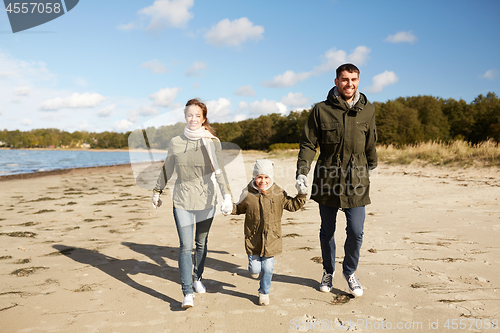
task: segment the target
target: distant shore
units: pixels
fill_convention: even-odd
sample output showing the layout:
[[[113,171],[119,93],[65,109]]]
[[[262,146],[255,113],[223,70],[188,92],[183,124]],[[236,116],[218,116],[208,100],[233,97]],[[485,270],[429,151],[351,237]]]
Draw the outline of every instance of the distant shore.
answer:
[[[4,181],[24,179],[38,178],[43,177],[49,176],[64,175],[74,175],[84,173],[92,172],[93,169],[97,172],[106,171],[110,171],[110,169],[116,169],[116,171],[122,171],[127,168],[131,168],[131,163],[121,164],[103,166],[85,167],[75,168],[55,169],[57,170],[44,171],[29,173],[25,173],[6,175],[0,175],[0,182]]]

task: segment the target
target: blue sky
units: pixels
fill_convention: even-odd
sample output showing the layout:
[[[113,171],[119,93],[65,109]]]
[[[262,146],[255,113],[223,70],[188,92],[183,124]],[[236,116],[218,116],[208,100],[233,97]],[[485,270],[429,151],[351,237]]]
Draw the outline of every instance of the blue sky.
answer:
[[[56,128],[68,131],[84,130],[93,132],[112,131],[123,132],[148,124],[183,121],[182,107],[188,99],[199,97],[208,104],[210,122],[227,122],[257,117],[263,114],[301,110],[323,100],[332,86],[336,67],[345,62],[352,62],[361,69],[359,89],[372,101],[384,102],[400,97],[424,95],[465,100],[468,104],[480,94],[500,93],[500,2],[495,0],[476,1],[448,0],[418,1],[289,0],[285,1],[173,0],[113,0],[99,1],[81,0],[73,10],[50,22],[13,35],[5,10],[0,13],[0,129],[25,131],[37,128]]]

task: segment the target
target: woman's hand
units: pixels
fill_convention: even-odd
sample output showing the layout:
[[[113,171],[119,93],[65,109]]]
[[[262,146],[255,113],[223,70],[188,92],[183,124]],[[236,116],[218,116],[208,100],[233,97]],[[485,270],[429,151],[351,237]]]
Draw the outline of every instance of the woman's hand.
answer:
[[[151,201],[152,205],[155,209],[161,206],[162,204],[162,202],[160,198],[160,194],[158,192],[154,192],[153,197],[152,195]]]
[[[230,194],[225,194],[224,196],[224,200],[221,206],[221,211],[225,216],[230,215],[233,209],[233,205],[232,198]]]

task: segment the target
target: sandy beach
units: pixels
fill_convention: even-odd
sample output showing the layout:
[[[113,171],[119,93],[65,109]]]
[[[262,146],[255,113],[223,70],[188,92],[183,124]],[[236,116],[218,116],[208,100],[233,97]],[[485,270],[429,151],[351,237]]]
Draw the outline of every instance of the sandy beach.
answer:
[[[258,306],[258,281],[251,278],[247,270],[248,261],[243,246],[243,216],[217,216],[210,232],[204,280],[208,293],[196,295],[194,308],[181,309],[182,295],[177,265],[178,238],[172,215],[172,201],[169,194],[162,196],[163,206],[155,211],[150,204],[151,191],[137,186],[130,165],[73,170],[23,179],[13,178],[0,181],[0,333],[62,332],[307,332],[356,330],[363,332],[395,330],[409,332],[487,332],[500,330],[500,170],[496,168],[471,168],[398,166],[380,165],[371,182],[371,205],[367,206],[364,239],[357,275],[365,290],[361,298],[351,298],[341,273],[345,220],[341,212],[337,229],[337,271],[332,292],[324,293],[317,291],[322,272],[319,233],[320,219],[317,204],[309,199],[303,209],[295,213],[285,212],[283,219],[283,253],[277,256],[270,296],[270,306]],[[283,172],[277,172],[275,181],[295,196],[294,181],[296,157],[274,158],[270,157]],[[256,158],[269,155],[246,152],[243,156],[248,176]]]

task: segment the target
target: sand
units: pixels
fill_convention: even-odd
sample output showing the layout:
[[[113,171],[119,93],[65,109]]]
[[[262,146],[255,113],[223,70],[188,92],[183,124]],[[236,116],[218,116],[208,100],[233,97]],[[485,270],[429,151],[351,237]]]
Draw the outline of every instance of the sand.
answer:
[[[500,172],[498,168],[470,169],[381,165],[372,179],[371,205],[367,206],[364,240],[357,275],[364,288],[364,296],[351,298],[341,273],[345,222],[344,214],[340,213],[337,229],[337,271],[332,292],[324,293],[317,291],[322,272],[318,234],[320,222],[317,204],[309,199],[303,210],[293,213],[285,212],[283,219],[284,252],[277,256],[270,296],[270,306],[257,306],[258,282],[249,276],[243,244],[243,216],[217,216],[210,232],[204,281],[208,291],[195,297],[195,308],[181,309],[182,295],[177,265],[178,238],[172,215],[170,194],[162,196],[165,205],[155,211],[150,204],[151,191],[136,186],[130,165],[76,170],[41,177],[0,180],[0,332],[231,332],[382,331],[395,330],[411,332],[491,332],[500,318]],[[294,195],[295,157],[274,158],[278,170],[275,181]],[[258,154],[243,154],[248,175]]]

